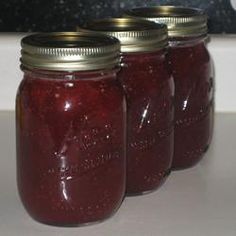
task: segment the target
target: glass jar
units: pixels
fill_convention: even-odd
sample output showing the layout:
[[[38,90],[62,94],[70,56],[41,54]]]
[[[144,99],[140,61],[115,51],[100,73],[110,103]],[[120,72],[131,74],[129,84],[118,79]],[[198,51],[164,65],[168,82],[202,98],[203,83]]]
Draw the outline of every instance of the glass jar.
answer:
[[[38,221],[48,224],[66,226],[72,226],[104,220],[116,211],[122,202],[125,191],[126,161],[125,157],[126,109],[125,97],[122,88],[117,80],[120,44],[117,39],[109,37],[78,33],[50,33],[32,35],[22,39],[22,55],[21,60],[24,77],[19,87],[16,99],[16,130],[17,152],[17,173],[18,187],[21,199],[26,209],[31,216]]]
[[[170,75],[166,58],[167,34],[166,26],[145,21],[128,18],[115,18],[113,19],[106,19],[87,23],[84,28],[117,37],[121,43],[121,58],[122,68],[118,75],[119,80],[123,86],[127,99],[127,182],[126,191],[128,195],[133,195],[142,194],[157,189],[164,181],[170,172],[171,164],[173,153],[173,115],[174,111],[173,102],[174,90],[172,77]]]
[[[213,130],[214,102],[214,82],[212,65],[209,53],[206,47],[207,29],[207,17],[204,12],[198,9],[178,7],[168,6],[159,6],[161,7],[141,8],[133,9],[127,12],[128,15],[160,23],[164,23],[168,25],[169,43],[170,47],[169,54],[169,61],[175,83],[175,139],[173,163],[172,165],[173,169],[181,169],[190,167],[199,162],[203,155],[207,150],[211,141]]]

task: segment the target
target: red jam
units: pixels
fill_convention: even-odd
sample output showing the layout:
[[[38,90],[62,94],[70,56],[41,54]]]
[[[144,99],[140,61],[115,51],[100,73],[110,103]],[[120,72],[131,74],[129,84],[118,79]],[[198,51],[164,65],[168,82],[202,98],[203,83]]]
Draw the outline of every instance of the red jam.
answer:
[[[127,100],[127,182],[126,191],[127,195],[136,195],[146,193],[155,190],[163,183],[170,172],[173,154],[174,106],[174,88],[173,79],[170,74],[166,56],[166,48],[168,41],[167,27],[162,24],[158,24],[144,20],[140,20],[128,18],[110,18],[101,20],[89,22],[85,25],[85,29],[116,37],[121,41],[121,59],[122,67],[118,77],[125,91]]]
[[[190,167],[197,163],[202,157],[209,146],[211,140],[213,129],[213,116],[214,112],[213,89],[213,76],[211,62],[209,54],[202,39],[194,40],[196,41],[182,40],[178,46],[174,40],[170,42],[171,45],[169,53],[169,59],[175,83],[175,135],[174,156],[172,165],[173,169],[180,169]]]
[[[31,216],[37,220],[48,224],[69,226],[103,220],[115,212],[121,203],[125,192],[125,183],[126,161],[124,156],[125,138],[125,123],[126,119],[125,112],[125,102],[123,92],[116,79],[116,70],[91,72],[52,72],[31,70],[24,70],[24,78],[19,88],[16,100],[16,126],[17,148],[17,172],[19,193],[25,207]]]
[[[164,49],[157,52],[147,53],[122,53],[122,61],[123,67],[119,74],[119,78],[127,96],[127,126],[128,130],[127,137],[127,160],[128,164],[127,177],[127,194],[130,195],[138,194],[153,190],[157,188],[163,183],[170,171],[173,153],[173,118],[174,108],[173,104],[174,88],[172,77],[170,77],[166,60],[166,53]]]
[[[127,11],[126,14],[139,19],[143,19],[166,24],[168,29],[169,43],[170,43],[169,58],[170,67],[175,83],[175,125],[174,152],[172,169],[181,169],[191,167],[199,161],[208,148],[211,140],[213,129],[214,101],[214,87],[213,74],[210,57],[205,44],[204,40],[207,35],[207,16],[203,10],[199,9],[174,6],[158,6],[146,8],[135,8]]]

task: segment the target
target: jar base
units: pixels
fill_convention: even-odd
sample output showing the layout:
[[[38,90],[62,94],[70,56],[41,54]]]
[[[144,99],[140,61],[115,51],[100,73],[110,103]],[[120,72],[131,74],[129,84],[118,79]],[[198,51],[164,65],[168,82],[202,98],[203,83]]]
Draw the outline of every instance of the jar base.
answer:
[[[58,223],[51,221],[52,222],[46,221],[39,219],[31,214],[26,210],[31,217],[37,222],[42,224],[54,227],[69,228],[82,227],[91,226],[102,223],[108,220],[116,214],[119,209],[121,205],[124,200],[124,196],[122,200],[117,207],[112,213],[101,219],[96,220],[88,222],[78,223]]]
[[[166,181],[171,172],[171,169],[170,169],[166,171],[164,175],[162,180],[160,181],[158,186],[152,189],[148,190],[146,190],[138,192],[126,192],[126,197],[133,197],[145,195],[150,194],[158,190]]]
[[[66,224],[52,223],[47,222],[36,219],[33,219],[39,223],[50,226],[54,227],[67,228],[71,228],[82,227],[91,226],[102,223],[110,218],[112,216],[108,216],[107,218],[100,220],[84,223],[73,223],[69,224],[71,223]]]
[[[117,210],[110,215],[103,219],[99,220],[91,221],[92,222],[78,223],[64,223],[66,224],[58,223],[48,222],[44,221],[34,218],[33,219],[39,223],[50,226],[54,227],[67,228],[69,228],[84,227],[96,225],[104,222],[108,220],[114,215],[116,214]]]
[[[201,154],[198,159],[193,161],[194,162],[191,162],[186,165],[173,165],[171,170],[174,171],[179,171],[191,168],[198,164],[203,158],[205,155],[205,154],[208,150],[210,145],[207,145],[204,149],[204,150]]]

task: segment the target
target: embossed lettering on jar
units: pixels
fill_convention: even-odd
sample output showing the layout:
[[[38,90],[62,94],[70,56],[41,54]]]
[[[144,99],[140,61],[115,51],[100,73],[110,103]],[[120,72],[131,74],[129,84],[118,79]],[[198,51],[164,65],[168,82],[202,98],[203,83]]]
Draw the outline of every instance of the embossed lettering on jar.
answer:
[[[128,15],[139,18],[161,23],[165,23],[168,27],[170,48],[169,53],[169,60],[175,83],[175,139],[173,163],[173,169],[180,169],[190,167],[198,162],[209,147],[211,141],[213,130],[214,100],[214,85],[212,65],[208,51],[206,47],[207,27],[207,17],[202,11],[198,9],[176,7],[164,6],[159,7],[143,8],[133,9],[127,12]]]
[[[166,26],[142,20],[136,20],[129,18],[116,18],[114,19],[107,19],[88,23],[85,28],[91,30],[98,31],[105,34],[117,37],[121,42],[121,54],[122,68],[118,75],[119,79],[122,84],[126,94],[128,107],[127,112],[127,190],[127,195],[135,195],[155,190],[164,182],[170,171],[173,152],[173,96],[174,90],[173,81],[168,70],[168,66],[166,58],[167,32]]]
[[[116,78],[119,61],[119,53],[120,45],[118,40],[109,37],[75,33],[51,33],[28,36],[22,40],[22,68],[24,72],[24,77],[18,90],[16,101],[17,168],[18,186],[21,199],[26,209],[32,217],[41,222],[55,225],[70,226],[100,221],[105,219],[115,212],[121,203],[125,190],[126,161],[124,157],[126,109],[124,93]]]

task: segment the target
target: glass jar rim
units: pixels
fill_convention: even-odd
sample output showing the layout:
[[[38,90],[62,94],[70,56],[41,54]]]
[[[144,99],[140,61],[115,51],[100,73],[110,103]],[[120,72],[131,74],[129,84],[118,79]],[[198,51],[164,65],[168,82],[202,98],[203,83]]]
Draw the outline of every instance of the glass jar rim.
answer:
[[[146,20],[131,18],[125,17],[127,18],[107,18],[98,20],[90,21],[81,27],[77,27],[77,31],[98,33],[118,38],[121,43],[121,52],[143,52],[154,51],[166,47],[168,43],[168,36],[167,29],[166,25],[152,22]]]
[[[208,29],[207,24],[207,15],[202,9],[186,7],[178,6],[154,6],[152,7],[146,7],[134,8],[126,11],[124,15],[130,17],[152,21],[158,23],[166,24],[168,28],[168,33],[169,37],[178,37],[197,36],[207,34]]]
[[[71,32],[58,32],[56,33],[45,33],[35,34],[24,37],[21,41],[22,50],[21,51],[21,62],[25,67],[42,69],[56,71],[80,71],[93,70],[116,67],[115,66],[119,65],[120,42],[116,38],[99,34]]]

